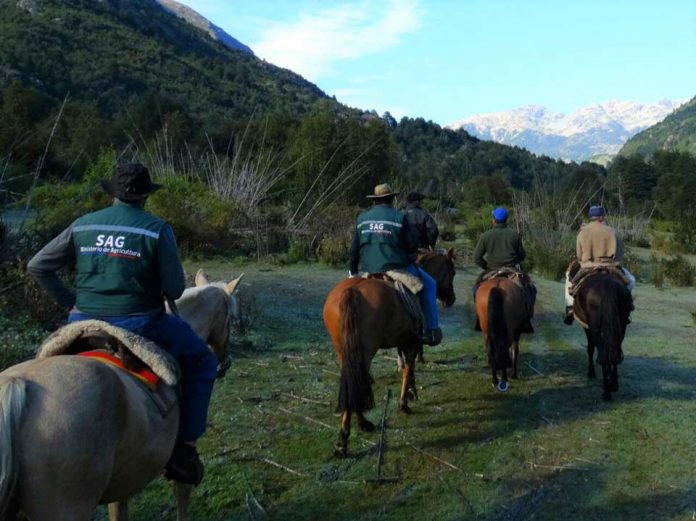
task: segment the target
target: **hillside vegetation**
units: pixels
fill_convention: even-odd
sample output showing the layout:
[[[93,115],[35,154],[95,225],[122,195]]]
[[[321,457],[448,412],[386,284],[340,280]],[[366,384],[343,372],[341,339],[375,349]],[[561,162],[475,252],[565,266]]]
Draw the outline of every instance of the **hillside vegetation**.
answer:
[[[649,157],[657,151],[662,150],[688,152],[696,155],[696,97],[675,111],[661,122],[639,133],[628,141],[620,151],[620,155],[628,155],[636,153]]]

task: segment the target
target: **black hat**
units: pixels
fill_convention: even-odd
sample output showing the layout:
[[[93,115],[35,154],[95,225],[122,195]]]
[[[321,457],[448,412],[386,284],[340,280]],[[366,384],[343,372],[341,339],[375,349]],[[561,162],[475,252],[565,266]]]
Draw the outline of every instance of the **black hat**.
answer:
[[[412,192],[408,194],[407,198],[407,202],[414,202],[423,200],[425,197],[424,195],[418,192]]]
[[[105,180],[101,182],[103,188],[112,196],[125,201],[137,201],[143,199],[162,187],[160,184],[152,183],[148,169],[140,163],[130,163],[118,165],[113,169],[112,176],[110,181]]]

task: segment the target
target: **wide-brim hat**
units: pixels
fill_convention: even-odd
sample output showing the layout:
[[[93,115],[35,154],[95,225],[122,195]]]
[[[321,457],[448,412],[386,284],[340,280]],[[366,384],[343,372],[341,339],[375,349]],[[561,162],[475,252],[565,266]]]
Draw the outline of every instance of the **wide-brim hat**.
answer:
[[[150,177],[149,170],[141,164],[137,163],[130,163],[118,165],[113,170],[111,179],[101,181],[102,187],[111,195],[116,198],[126,201],[137,201],[143,199],[163,187],[162,185],[152,182]]]
[[[367,198],[374,199],[378,199],[390,197],[398,195],[399,192],[394,192],[389,184],[386,183],[375,186],[374,190],[374,194],[366,196]]]

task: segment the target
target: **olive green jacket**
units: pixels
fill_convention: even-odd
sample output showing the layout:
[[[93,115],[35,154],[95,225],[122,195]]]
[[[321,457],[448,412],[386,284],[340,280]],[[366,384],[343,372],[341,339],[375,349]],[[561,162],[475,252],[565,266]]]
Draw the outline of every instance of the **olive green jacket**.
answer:
[[[507,227],[506,223],[497,223],[494,228],[485,232],[480,238],[474,252],[474,262],[483,269],[487,269],[518,265],[525,259],[526,253],[523,247],[521,238],[517,231]]]

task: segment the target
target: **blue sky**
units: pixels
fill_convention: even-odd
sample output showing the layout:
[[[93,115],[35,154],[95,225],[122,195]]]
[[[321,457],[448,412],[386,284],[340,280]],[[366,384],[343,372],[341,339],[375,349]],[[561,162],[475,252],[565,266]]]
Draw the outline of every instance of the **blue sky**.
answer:
[[[395,117],[423,117],[444,125],[468,116],[536,104],[567,113],[592,103],[613,100],[652,102],[662,99],[683,100],[696,96],[696,0],[588,0],[584,1],[536,0],[178,0],[189,5],[270,62],[297,72],[343,103],[379,113],[390,111]]]

